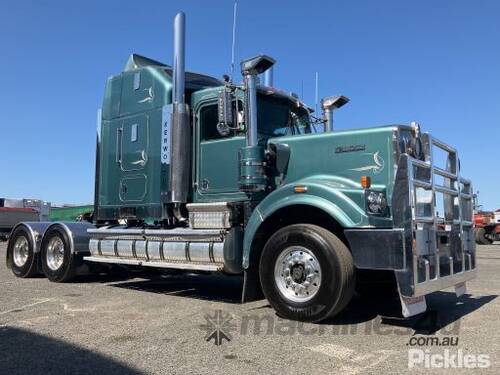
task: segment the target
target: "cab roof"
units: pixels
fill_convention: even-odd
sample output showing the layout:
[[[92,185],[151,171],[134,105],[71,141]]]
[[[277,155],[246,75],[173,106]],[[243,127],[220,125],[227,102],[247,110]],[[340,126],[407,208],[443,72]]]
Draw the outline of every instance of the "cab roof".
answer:
[[[127,72],[146,67],[154,67],[163,69],[168,76],[172,77],[172,67],[168,65],[152,59],[136,54],[131,54],[122,72]],[[185,74],[186,86],[195,90],[210,87],[215,87],[223,85],[222,81],[210,76],[192,72],[186,72]]]

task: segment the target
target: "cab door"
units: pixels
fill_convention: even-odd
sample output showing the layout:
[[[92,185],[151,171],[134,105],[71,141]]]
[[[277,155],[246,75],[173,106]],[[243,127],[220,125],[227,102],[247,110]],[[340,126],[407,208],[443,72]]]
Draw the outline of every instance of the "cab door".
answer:
[[[197,152],[195,173],[196,187],[195,199],[199,201],[216,200],[242,200],[246,199],[246,195],[240,191],[238,186],[239,176],[239,160],[238,155],[240,148],[245,146],[245,136],[237,133],[233,130],[226,136],[220,134],[217,129],[218,119],[218,110],[216,102],[211,102],[198,107],[196,114],[196,134]]]

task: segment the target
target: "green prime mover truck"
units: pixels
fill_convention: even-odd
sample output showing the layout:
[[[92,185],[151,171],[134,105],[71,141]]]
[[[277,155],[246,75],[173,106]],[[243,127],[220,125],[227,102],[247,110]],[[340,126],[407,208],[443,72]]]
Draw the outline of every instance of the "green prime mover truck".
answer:
[[[185,15],[179,12],[174,21],[174,54],[172,67],[137,55],[131,56],[123,72],[108,79],[98,126],[94,215],[93,222],[21,223],[14,229],[8,246],[7,263],[17,277],[26,277],[41,273],[53,282],[65,282],[75,275],[82,263],[95,262],[114,265],[184,270],[188,272],[220,272],[230,275],[243,275],[242,302],[265,296],[281,317],[317,322],[339,313],[350,301],[357,283],[376,294],[386,292],[392,278],[399,294],[404,317],[426,311],[425,295],[452,286],[458,295],[465,293],[465,282],[476,275],[475,248],[472,220],[472,189],[470,181],[461,177],[457,150],[422,131],[417,123],[332,132],[332,112],[348,101],[344,96],[326,98],[322,101],[323,119],[318,119],[296,96],[273,88],[272,83],[260,84],[259,75],[268,71],[275,62],[271,57],[260,55],[241,62],[243,84],[234,84],[227,76],[223,80],[184,71]],[[314,121],[324,124],[324,132],[314,132]]]

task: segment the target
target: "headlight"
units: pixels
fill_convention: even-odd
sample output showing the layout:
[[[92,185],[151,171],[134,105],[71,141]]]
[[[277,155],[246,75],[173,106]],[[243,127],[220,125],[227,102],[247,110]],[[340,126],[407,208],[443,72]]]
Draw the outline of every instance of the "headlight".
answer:
[[[370,213],[377,214],[383,214],[386,212],[387,206],[387,201],[384,193],[380,192],[371,191],[367,191],[366,196],[367,208]]]

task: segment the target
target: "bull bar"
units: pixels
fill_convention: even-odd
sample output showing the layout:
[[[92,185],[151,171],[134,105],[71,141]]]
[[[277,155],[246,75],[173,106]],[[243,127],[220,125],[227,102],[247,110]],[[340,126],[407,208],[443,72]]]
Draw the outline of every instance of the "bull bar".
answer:
[[[473,229],[473,193],[471,181],[460,176],[460,165],[456,149],[425,133],[421,137],[425,160],[421,160],[405,154],[400,155],[393,202],[395,228],[402,228],[405,252],[403,269],[395,271],[401,295],[408,297],[420,297],[433,292],[453,286],[464,291],[460,286],[466,281],[475,277],[476,273],[475,244]],[[444,167],[436,165],[436,151],[444,155],[446,162]],[[437,206],[442,202],[442,208]]]

